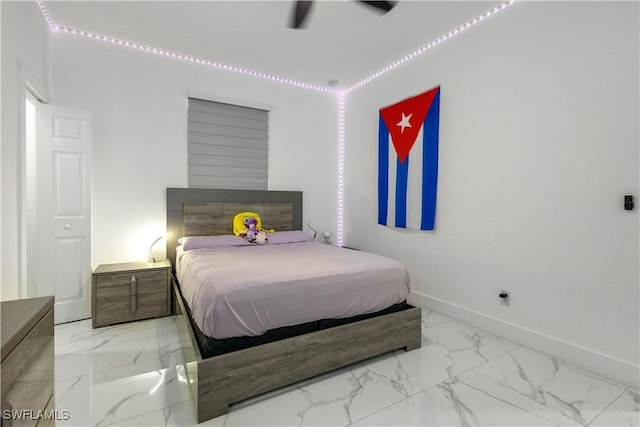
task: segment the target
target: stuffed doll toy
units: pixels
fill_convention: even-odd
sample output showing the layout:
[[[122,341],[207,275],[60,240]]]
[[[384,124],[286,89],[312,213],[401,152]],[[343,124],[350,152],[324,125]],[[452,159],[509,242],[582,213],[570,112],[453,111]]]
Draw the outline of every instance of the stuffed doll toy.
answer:
[[[249,242],[253,242],[256,241],[256,238],[258,234],[258,223],[256,218],[254,217],[246,217],[242,219],[244,223],[247,228],[246,234],[246,238]]]

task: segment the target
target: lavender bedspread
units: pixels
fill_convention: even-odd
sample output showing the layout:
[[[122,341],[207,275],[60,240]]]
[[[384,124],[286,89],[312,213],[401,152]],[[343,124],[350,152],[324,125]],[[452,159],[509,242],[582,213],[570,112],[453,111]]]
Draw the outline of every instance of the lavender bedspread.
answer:
[[[280,245],[225,247],[184,251],[178,250],[177,275],[185,299],[189,305],[194,319],[205,335],[218,339],[241,336],[255,336],[275,328],[330,318],[345,318],[378,311],[406,299],[409,293],[409,276],[403,265],[391,259],[370,253],[340,248],[313,242],[300,242]]]

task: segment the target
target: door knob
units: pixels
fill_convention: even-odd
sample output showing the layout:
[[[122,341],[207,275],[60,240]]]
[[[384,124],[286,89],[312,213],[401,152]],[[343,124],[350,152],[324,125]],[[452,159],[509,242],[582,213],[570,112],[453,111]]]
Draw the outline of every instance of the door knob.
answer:
[[[69,230],[71,230],[72,226],[69,224],[65,224],[64,227],[64,229]]]

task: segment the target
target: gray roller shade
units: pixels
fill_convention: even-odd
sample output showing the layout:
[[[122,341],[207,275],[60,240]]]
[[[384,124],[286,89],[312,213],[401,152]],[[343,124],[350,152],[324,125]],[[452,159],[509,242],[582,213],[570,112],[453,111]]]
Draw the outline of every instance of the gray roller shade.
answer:
[[[268,166],[268,111],[211,101],[189,98],[188,119],[188,161],[189,187],[196,188],[260,189],[267,190]]]

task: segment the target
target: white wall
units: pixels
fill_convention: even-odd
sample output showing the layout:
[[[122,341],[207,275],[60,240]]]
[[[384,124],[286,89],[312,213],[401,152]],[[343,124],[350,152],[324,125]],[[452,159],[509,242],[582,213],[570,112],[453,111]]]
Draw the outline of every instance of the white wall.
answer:
[[[52,40],[53,59],[52,63],[56,102],[61,105],[86,110],[92,114],[93,159],[92,205],[93,213],[93,266],[105,263],[146,259],[148,246],[165,226],[165,187],[187,187],[187,92],[208,94],[215,98],[271,107],[269,129],[269,188],[275,190],[302,190],[304,194],[304,222],[310,217],[317,228],[336,231],[337,215],[336,195],[337,183],[337,111],[335,96],[311,91],[146,53],[64,33],[54,33]]]
[[[1,15],[1,158],[1,225],[0,248],[1,266],[0,270],[1,300],[8,300],[20,297],[21,281],[20,264],[22,260],[20,240],[20,234],[25,224],[22,220],[22,188],[24,184],[23,170],[25,91],[27,82],[35,88],[41,96],[48,97],[49,89],[49,30],[36,1],[24,2],[0,1]]]
[[[623,195],[630,194],[639,199],[639,15],[637,2],[522,2],[348,95],[346,103],[345,202],[345,244],[392,256],[408,266],[417,301],[484,326],[638,387],[639,332],[639,213],[623,211]],[[436,232],[403,232],[377,225],[377,145],[378,109],[441,84],[439,179]],[[511,307],[499,305],[498,289],[511,290]]]

